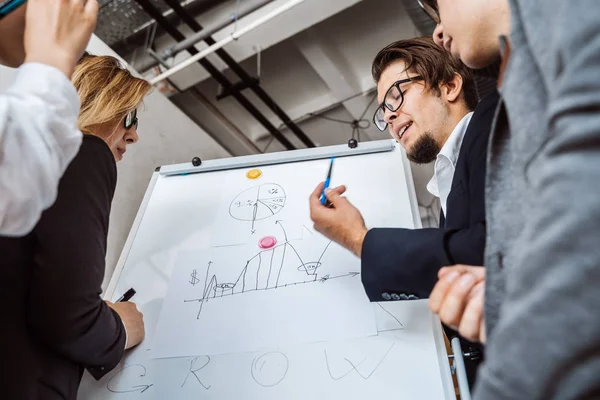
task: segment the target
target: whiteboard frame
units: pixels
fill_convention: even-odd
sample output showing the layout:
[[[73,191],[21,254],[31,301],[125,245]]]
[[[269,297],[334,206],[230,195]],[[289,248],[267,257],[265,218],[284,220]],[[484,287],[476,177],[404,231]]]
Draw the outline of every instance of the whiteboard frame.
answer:
[[[335,157],[342,157],[392,151],[396,146],[393,140],[381,140],[368,142],[359,143],[358,147],[351,148],[347,145],[339,145],[270,153],[204,161],[201,165],[195,166],[190,162],[181,164],[170,165],[161,167],[160,174],[164,176],[183,175],[196,173],[209,172],[242,168],[254,167],[314,160]]]
[[[416,190],[412,173],[412,170],[410,162],[407,157],[405,151],[402,147],[398,145],[401,152],[403,165],[405,173],[406,182],[408,187],[409,193],[409,199],[411,206],[414,225],[414,229],[422,229],[422,221],[420,217],[420,212],[418,202],[416,196]]]
[[[334,156],[351,156],[399,150],[404,169],[415,230],[422,227],[411,166],[404,149],[392,140],[380,140],[361,144],[360,148],[348,150],[347,145],[340,145],[248,156],[214,160],[202,169],[196,167],[188,168],[191,163],[177,164],[157,168],[152,176],[139,208],[108,286],[102,297],[108,300],[113,297],[116,286],[119,281],[134,242],[159,176],[187,175],[191,173],[212,172],[216,171],[262,165],[270,165],[328,158]],[[448,355],[445,344],[441,322],[437,316],[432,315],[432,322],[442,382],[447,400],[456,400],[455,388],[452,379]],[[249,159],[253,160],[253,164],[248,164]]]
[[[119,281],[133,244],[142,221],[148,204],[159,176],[159,166],[152,175],[149,183],[139,208],[123,248],[112,276],[106,289],[103,294],[104,299],[109,300],[113,297],[116,286]]]

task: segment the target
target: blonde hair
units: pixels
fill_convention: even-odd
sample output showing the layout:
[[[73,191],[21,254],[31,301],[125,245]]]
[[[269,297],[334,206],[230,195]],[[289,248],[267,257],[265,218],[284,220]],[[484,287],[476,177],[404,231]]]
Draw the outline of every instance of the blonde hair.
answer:
[[[94,56],[86,53],[76,66],[72,77],[72,81],[79,95],[81,107],[78,119],[78,127],[85,134],[99,135],[92,128],[115,121],[121,121],[130,112],[137,108],[147,94],[151,91],[152,87],[146,80],[135,77],[113,56]],[[115,125],[113,132],[119,125]]]

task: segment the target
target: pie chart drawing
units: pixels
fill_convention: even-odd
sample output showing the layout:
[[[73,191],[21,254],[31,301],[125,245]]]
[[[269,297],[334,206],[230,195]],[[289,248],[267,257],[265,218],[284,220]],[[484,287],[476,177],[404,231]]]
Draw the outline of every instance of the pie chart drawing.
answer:
[[[286,201],[285,191],[280,185],[272,183],[267,183],[247,189],[235,197],[231,203],[229,208],[229,212],[232,218],[242,221],[257,221],[269,218],[277,214],[284,208]]]

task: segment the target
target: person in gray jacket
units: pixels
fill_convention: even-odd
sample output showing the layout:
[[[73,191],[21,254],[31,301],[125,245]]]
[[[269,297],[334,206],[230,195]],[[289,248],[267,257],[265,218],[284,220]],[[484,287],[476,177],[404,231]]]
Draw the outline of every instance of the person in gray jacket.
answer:
[[[430,300],[431,309],[438,312],[443,320],[450,316],[455,326],[466,328],[487,339],[486,359],[480,371],[474,395],[475,399],[569,399],[600,398],[600,248],[598,240],[600,225],[600,194],[596,189],[600,181],[600,3],[595,0],[568,2],[561,0],[422,0],[432,10],[438,24],[433,36],[437,43],[458,56],[470,67],[482,68],[502,57],[500,84],[501,100],[490,140],[486,186],[487,241],[485,259],[485,274],[475,267],[457,266],[444,269]],[[485,318],[480,313],[482,295],[474,289],[485,283]],[[484,329],[476,328],[484,318]]]

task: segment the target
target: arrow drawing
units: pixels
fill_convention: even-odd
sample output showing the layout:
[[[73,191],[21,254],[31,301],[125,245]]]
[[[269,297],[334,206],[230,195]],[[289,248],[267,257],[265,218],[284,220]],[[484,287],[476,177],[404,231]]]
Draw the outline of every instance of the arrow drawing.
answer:
[[[138,364],[133,364],[125,367],[118,371],[108,380],[107,384],[107,388],[110,392],[117,393],[125,393],[136,392],[143,393],[154,385],[152,384],[133,385],[128,388],[119,388],[119,382],[113,384],[113,380],[117,377],[123,377],[126,370],[131,369],[137,369],[143,372],[135,378],[142,378],[146,376],[146,369],[144,365]]]

